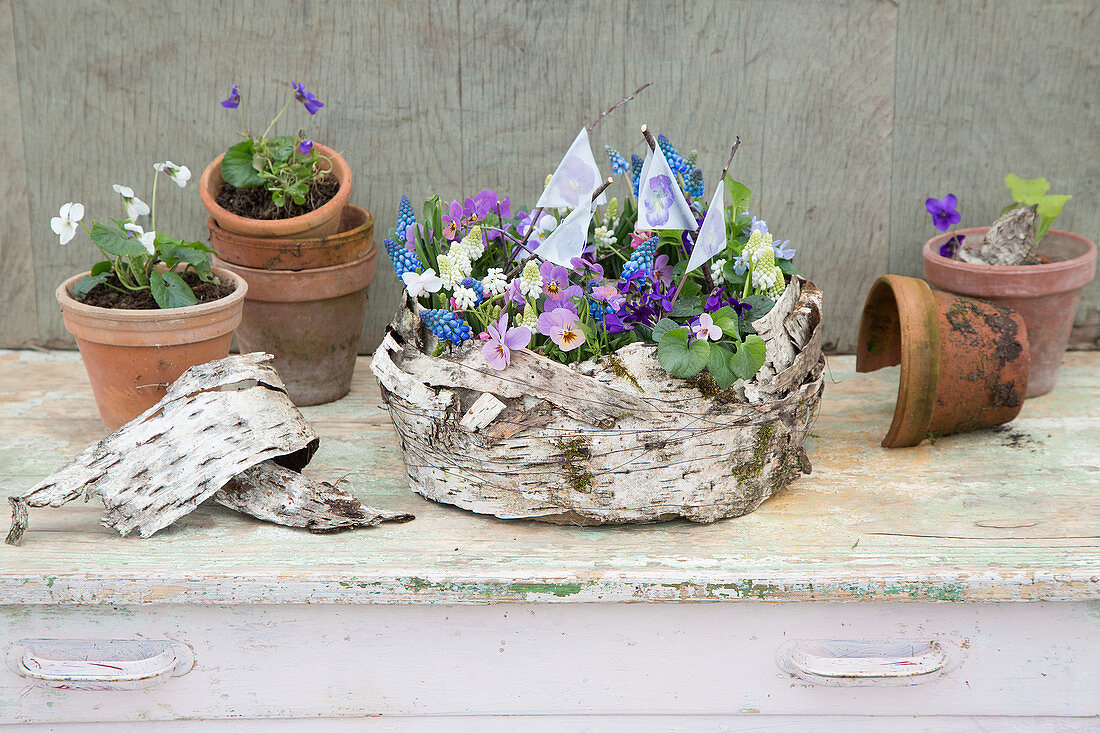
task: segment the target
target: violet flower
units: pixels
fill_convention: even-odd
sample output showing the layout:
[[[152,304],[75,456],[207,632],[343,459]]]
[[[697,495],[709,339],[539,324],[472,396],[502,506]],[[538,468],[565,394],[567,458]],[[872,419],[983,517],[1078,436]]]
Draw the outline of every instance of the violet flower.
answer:
[[[773,248],[776,259],[792,260],[797,251],[795,248],[786,248],[790,244],[790,240],[786,240],[781,242],[773,242]]]
[[[624,321],[620,314],[612,312],[607,312],[604,316],[603,322],[606,329],[610,334],[616,334],[634,330],[634,325]]]
[[[306,138],[300,142],[298,146],[298,150],[302,156],[307,156],[312,151],[314,143],[311,138]]]
[[[927,198],[926,203],[926,209],[932,217],[934,226],[943,233],[961,221],[961,215],[957,210],[957,196],[949,193],[943,199]]]
[[[493,369],[499,371],[505,369],[510,363],[511,351],[524,348],[529,344],[532,336],[530,329],[524,326],[508,328],[508,314],[504,313],[498,322],[489,324],[487,329],[488,333],[488,341],[483,347],[483,353]]]
[[[698,323],[692,329],[696,337],[700,339],[716,341],[720,340],[723,335],[722,329],[714,323],[710,314],[704,312],[698,318]]]
[[[613,285],[598,285],[592,289],[592,298],[597,301],[603,303],[607,303],[613,311],[617,311],[621,309],[625,303],[625,296],[619,292],[617,288]]]
[[[291,82],[294,90],[294,98],[301,102],[310,115],[314,115],[325,105],[315,95],[305,89],[303,85],[296,82]]]
[[[704,309],[708,312],[715,312],[726,305],[724,294],[726,288],[722,287],[717,290],[712,292],[707,298],[704,304]]]
[[[665,287],[671,285],[673,277],[673,268],[669,264],[669,259],[667,255],[661,254],[656,258],[653,268],[653,274],[654,282],[659,283]]]
[[[230,94],[228,98],[220,103],[223,108],[230,108],[234,109],[239,107],[241,101],[241,97],[239,91],[238,83],[232,83]]]
[[[966,235],[955,234],[945,242],[939,249],[940,255],[946,258],[954,258]]]
[[[545,261],[540,267],[540,273],[543,283],[543,292],[548,296],[548,301],[556,304],[573,297],[580,296],[582,292],[580,287],[569,283],[569,273],[566,267],[556,266],[551,262]]]
[[[585,334],[576,325],[578,318],[577,314],[568,309],[559,307],[549,312],[545,312],[539,315],[537,327],[540,334],[547,336],[564,352],[570,351],[586,342]]]

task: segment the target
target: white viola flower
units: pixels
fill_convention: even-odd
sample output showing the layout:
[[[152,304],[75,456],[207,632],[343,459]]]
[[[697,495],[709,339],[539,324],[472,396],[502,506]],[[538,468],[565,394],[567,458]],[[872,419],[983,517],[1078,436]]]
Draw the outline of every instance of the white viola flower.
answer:
[[[490,268],[485,277],[481,282],[485,291],[494,296],[504,293],[507,288],[507,282],[502,268]]]
[[[140,225],[131,222],[124,224],[124,229],[131,232],[134,236],[134,238],[138,239],[148,252],[151,255],[155,254],[155,231],[145,232]]]
[[[454,289],[453,294],[457,307],[461,310],[468,310],[476,306],[478,299],[477,293],[471,288],[463,286],[459,286]]]
[[[405,285],[410,296],[416,298],[425,293],[435,293],[442,289],[444,284],[442,279],[438,277],[432,268],[428,268],[423,273],[407,272],[401,275],[401,279]]]
[[[170,161],[154,164],[154,169],[159,172],[163,172],[181,188],[185,188],[191,177],[191,172],[187,166],[177,165]]]
[[[80,203],[69,202],[62,205],[59,210],[59,216],[51,218],[51,228],[59,237],[60,245],[66,245],[75,236],[78,225],[84,215],[84,206]]]
[[[143,201],[134,195],[133,191],[130,187],[117,184],[113,184],[113,190],[120,195],[123,199],[127,214],[128,219],[133,221],[140,217],[150,213],[150,207]]]

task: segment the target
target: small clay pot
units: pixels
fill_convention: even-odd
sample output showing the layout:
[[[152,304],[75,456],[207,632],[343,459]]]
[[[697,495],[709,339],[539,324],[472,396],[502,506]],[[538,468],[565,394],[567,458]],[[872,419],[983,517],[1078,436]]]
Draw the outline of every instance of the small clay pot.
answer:
[[[297,271],[256,269],[219,261],[219,265],[242,277],[249,285],[242,318],[237,331],[238,344],[242,352],[263,351],[274,355],[274,366],[282,379],[293,402],[300,406],[321,404],[337,400],[349,392],[367,305],[367,289],[376,275],[376,250],[372,247],[366,255],[352,262],[329,267]]]
[[[233,233],[221,228],[212,216],[208,223],[212,247],[223,262],[258,269],[281,270],[301,270],[328,267],[347,263],[362,258],[373,246],[373,217],[368,211],[358,206],[349,204],[344,210],[339,231],[324,237],[296,237],[275,240],[268,237],[247,236]]]
[[[200,179],[199,190],[202,203],[220,227],[229,232],[246,236],[280,239],[299,237],[324,237],[339,231],[343,213],[351,194],[353,179],[350,167],[343,157],[327,146],[315,144],[316,149],[331,162],[331,169],[340,184],[335,196],[319,208],[302,215],[285,219],[269,220],[253,219],[233,214],[216,203],[216,198],[222,186],[221,164],[224,153],[206,167]],[[321,166],[327,165],[322,158]]]
[[[1095,276],[1097,252],[1095,245],[1085,237],[1059,230],[1049,230],[1040,243],[1039,254],[1051,261],[1046,264],[1015,266],[976,265],[940,256],[939,249],[952,235],[948,233],[929,240],[923,248],[924,273],[929,283],[942,290],[977,298],[1008,307],[1020,313],[1027,325],[1031,357],[1028,397],[1041,395],[1052,390],[1070,336],[1082,289]],[[976,239],[983,238],[988,231],[986,227],[960,230],[959,234]]]
[[[872,285],[863,310],[857,347],[856,372],[866,372],[901,364],[899,391],[892,423],[882,445],[889,448],[917,445],[926,438],[990,427],[1016,418],[1027,392],[1029,357],[1027,332],[1022,316],[1009,308],[940,291],[932,291],[924,280],[896,275],[884,275]]]
[[[232,293],[218,300],[181,308],[146,310],[114,309],[88,305],[73,298],[70,293],[72,287],[85,273],[69,278],[57,288],[56,295],[66,328],[75,338],[87,372],[102,421],[109,432],[117,429],[157,403],[166,393],[166,388],[190,367],[228,356],[234,330],[240,322],[247,289],[247,283],[231,271],[215,267],[217,277],[236,286]]]

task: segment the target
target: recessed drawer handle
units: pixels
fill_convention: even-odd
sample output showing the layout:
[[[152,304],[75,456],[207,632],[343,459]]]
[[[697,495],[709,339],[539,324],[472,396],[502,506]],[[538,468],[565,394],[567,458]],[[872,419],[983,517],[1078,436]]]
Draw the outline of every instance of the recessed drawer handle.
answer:
[[[880,686],[920,684],[939,677],[955,668],[961,660],[961,650],[951,642],[930,641],[849,640],[794,640],[780,646],[776,660],[781,669],[807,682],[817,685],[840,686]]]
[[[8,655],[9,666],[19,675],[39,685],[63,689],[96,690],[125,690],[146,689],[163,683],[171,677],[186,674],[194,665],[193,653],[188,645],[172,640],[91,640],[26,639],[16,642],[10,649]]]

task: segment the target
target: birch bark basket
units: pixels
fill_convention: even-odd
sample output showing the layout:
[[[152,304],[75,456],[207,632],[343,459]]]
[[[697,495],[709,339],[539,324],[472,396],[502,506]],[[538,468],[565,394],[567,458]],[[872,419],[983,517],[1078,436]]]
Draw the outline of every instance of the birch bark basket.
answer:
[[[821,291],[805,280],[794,278],[771,311],[752,325],[766,342],[766,364],[750,382],[738,382],[721,392],[710,379],[674,379],[659,364],[654,345],[634,343],[597,362],[566,366],[526,350],[513,352],[511,365],[501,373],[490,369],[476,343],[470,340],[444,358],[430,357],[434,341],[407,307],[398,312],[371,363],[401,442],[411,489],[432,500],[507,519],[526,518],[556,523],[588,525],[655,522],[682,518],[705,523],[746,514],[811,468],[802,444],[816,416],[823,388],[821,344]]]

